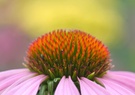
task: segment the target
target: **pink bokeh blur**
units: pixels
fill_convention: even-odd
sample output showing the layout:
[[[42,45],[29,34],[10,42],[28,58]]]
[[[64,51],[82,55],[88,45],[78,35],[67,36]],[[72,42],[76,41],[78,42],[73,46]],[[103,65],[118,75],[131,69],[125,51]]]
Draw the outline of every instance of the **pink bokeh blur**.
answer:
[[[15,68],[19,68],[24,66],[22,66],[24,55],[25,57],[25,52],[27,49],[28,45],[30,41],[30,38],[19,28],[15,26],[2,26],[4,27],[0,27],[0,71],[3,70]]]

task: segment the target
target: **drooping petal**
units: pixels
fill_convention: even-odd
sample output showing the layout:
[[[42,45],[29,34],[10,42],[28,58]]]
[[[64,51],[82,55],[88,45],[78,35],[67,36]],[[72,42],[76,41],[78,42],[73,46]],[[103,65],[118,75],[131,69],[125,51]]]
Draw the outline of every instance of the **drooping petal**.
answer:
[[[42,83],[45,78],[44,75],[39,75],[37,81],[35,82],[26,89],[28,90],[24,91],[25,92],[21,95],[36,95],[39,89],[40,84]]]
[[[1,91],[8,87],[16,81],[22,77],[31,73],[29,70],[25,69],[18,69],[14,70],[11,70],[3,72],[0,73],[0,91]]]
[[[2,95],[8,95],[6,93],[10,90],[15,87],[21,83],[34,76],[35,76],[35,73],[32,73],[24,76],[21,76],[23,77],[17,80],[3,91]],[[1,94],[0,93],[0,95],[1,95]]]
[[[0,81],[6,78],[15,74],[22,73],[20,72],[30,71],[27,69],[13,69],[15,70],[11,70],[0,72]]]
[[[133,93],[129,90],[123,87],[115,82],[113,82],[113,81],[100,78],[101,79],[97,79],[103,83],[107,91],[111,92],[113,95],[135,95],[134,93]]]
[[[77,88],[71,79],[71,77],[67,78],[64,77],[66,76],[63,76],[58,85],[55,91],[55,94],[53,95],[80,95],[78,89]]]
[[[11,93],[14,95],[21,95],[19,94],[24,95],[36,95],[38,91],[39,87],[39,86],[41,83],[45,78],[45,76],[43,75],[39,75],[28,79],[21,83],[15,86],[13,86],[15,87],[11,89],[6,92],[7,93],[1,94],[4,95],[11,95]]]
[[[5,91],[3,89],[1,92],[0,90],[0,95]]]
[[[135,79],[135,73],[127,71],[109,71],[108,74],[112,73],[110,74],[122,75],[127,77],[131,77]]]
[[[107,91],[105,91],[107,90],[98,84],[92,81],[87,79],[87,78],[82,77],[81,79],[78,78],[80,85],[81,95],[112,95]]]
[[[95,91],[88,86],[85,82],[79,79],[77,80],[79,80],[81,93],[83,95],[97,95]]]
[[[110,81],[114,84],[116,84],[122,87],[123,88],[127,89],[128,90],[133,93],[134,93],[134,95],[135,95],[135,85],[134,86],[135,82],[135,74],[134,73],[126,72],[121,72],[123,71],[119,72],[120,71],[116,72],[117,71],[113,72],[115,71],[111,71],[107,72],[107,74],[101,79],[104,80],[102,79],[106,80],[103,82],[108,81]]]

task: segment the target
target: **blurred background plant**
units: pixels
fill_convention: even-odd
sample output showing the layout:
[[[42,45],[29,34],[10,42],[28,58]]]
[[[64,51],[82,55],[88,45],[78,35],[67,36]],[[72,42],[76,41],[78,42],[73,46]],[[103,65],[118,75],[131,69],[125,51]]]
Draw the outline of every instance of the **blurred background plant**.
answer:
[[[115,66],[115,70],[126,70],[135,71],[135,43],[134,45],[135,37],[135,0],[84,0],[86,1],[78,0],[70,0],[66,1],[62,0],[57,1],[55,0],[0,0],[0,71],[13,68],[18,68],[23,67],[21,63],[23,63],[23,57],[26,56],[25,52],[30,42],[39,36],[45,33],[55,29],[79,29],[89,33],[102,41],[107,45],[111,53],[112,62]]]

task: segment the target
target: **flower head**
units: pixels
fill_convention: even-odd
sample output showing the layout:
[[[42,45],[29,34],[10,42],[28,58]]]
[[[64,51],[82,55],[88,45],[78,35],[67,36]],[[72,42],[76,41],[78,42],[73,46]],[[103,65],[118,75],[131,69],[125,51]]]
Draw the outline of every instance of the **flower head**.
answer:
[[[83,77],[87,77],[92,74],[93,74],[96,76],[102,76],[109,68],[110,70],[110,61],[109,52],[106,46],[103,44],[98,40],[92,36],[81,31],[77,30],[72,30],[68,31],[64,30],[58,30],[56,31],[51,32],[53,33],[46,34],[34,41],[30,46],[27,53],[27,60],[26,64],[29,69],[36,72],[40,74],[45,74],[50,76],[48,77],[61,77],[65,75],[66,77],[71,76],[72,76],[72,79],[74,76]],[[40,66],[39,64],[40,62]]]
[[[2,84],[0,87],[0,91],[1,95],[11,95],[8,93],[13,93],[13,95],[17,95],[21,93],[23,93],[20,95],[55,95],[92,95],[115,95],[113,94],[120,95],[135,95],[135,86],[129,83],[126,83],[126,81],[130,81],[135,84],[135,74],[130,72],[119,72],[109,71],[111,67],[110,54],[107,48],[103,43],[92,36],[91,35],[79,30],[57,30],[44,35],[43,36],[36,39],[29,47],[27,53],[25,64],[24,65],[30,70],[24,69],[16,70],[1,72],[0,75],[0,81]],[[26,91],[25,88],[29,88]]]

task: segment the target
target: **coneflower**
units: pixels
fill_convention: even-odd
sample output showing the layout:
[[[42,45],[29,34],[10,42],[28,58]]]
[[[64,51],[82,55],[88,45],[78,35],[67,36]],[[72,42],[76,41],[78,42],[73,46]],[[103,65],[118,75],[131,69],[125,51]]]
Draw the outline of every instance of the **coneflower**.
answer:
[[[110,54],[107,47],[100,41],[91,35],[79,30],[56,30],[58,31],[53,31],[38,38],[33,42],[31,44],[28,49],[27,54],[24,65],[27,68],[6,71],[0,72],[0,95],[135,95],[135,74],[131,72],[119,71],[109,71],[112,67],[110,58]]]

